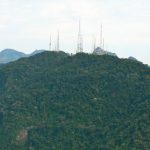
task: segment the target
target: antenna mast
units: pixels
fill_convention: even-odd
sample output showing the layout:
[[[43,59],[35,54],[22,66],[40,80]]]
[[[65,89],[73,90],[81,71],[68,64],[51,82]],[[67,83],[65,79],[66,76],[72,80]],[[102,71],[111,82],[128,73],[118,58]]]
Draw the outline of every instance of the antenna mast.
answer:
[[[103,43],[103,37],[102,39],[103,33],[103,27],[101,23],[101,25],[100,38],[100,46],[102,49]]]
[[[106,48],[104,47],[105,45],[104,41],[105,43],[104,39],[103,37],[103,50]]]
[[[51,40],[51,33],[50,36],[50,40],[49,47],[49,51],[51,51],[51,43],[52,45]]]
[[[96,48],[96,40],[94,36],[93,43],[94,41],[93,47],[95,51]]]
[[[82,52],[83,52],[83,40],[81,32],[81,28],[80,19],[79,22],[79,27],[78,38],[77,49],[77,53]]]
[[[59,32],[58,30],[57,41],[57,45],[56,50],[59,51],[59,43],[60,41]]]

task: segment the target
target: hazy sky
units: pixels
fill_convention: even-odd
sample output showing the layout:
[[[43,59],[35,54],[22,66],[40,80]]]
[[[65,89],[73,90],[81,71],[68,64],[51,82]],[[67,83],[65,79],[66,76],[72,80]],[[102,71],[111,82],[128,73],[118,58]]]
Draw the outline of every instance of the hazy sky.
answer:
[[[49,40],[50,32],[52,35],[52,47],[55,47],[57,31],[60,30],[60,49],[70,53],[75,51],[77,46],[78,22],[81,18],[83,39],[84,43],[84,51],[91,52],[93,44],[93,37],[96,37],[97,41],[97,45],[99,45],[100,24],[103,23],[104,34],[105,42],[105,48],[110,51],[115,52],[120,57],[124,57],[133,56],[142,61],[146,63],[150,64],[150,0],[83,0],[0,0],[0,49],[8,48],[12,48],[28,53],[36,49],[48,49]]]

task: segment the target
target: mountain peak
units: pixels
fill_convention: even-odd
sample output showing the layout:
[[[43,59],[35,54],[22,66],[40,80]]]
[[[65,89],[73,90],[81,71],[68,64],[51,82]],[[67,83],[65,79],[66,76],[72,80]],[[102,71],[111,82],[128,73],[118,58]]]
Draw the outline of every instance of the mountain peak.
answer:
[[[3,50],[0,52],[1,53],[20,53],[25,54],[14,49],[7,48]]]
[[[25,57],[27,55],[23,53],[13,49],[5,49],[1,51],[0,54],[0,63],[6,63],[17,60],[18,59],[22,57]]]
[[[23,57],[28,57],[41,53],[45,51],[44,49],[38,50],[33,51],[31,54],[25,54],[25,53],[12,49],[8,48],[3,50],[0,52],[0,64],[3,64],[18,60],[19,59]]]

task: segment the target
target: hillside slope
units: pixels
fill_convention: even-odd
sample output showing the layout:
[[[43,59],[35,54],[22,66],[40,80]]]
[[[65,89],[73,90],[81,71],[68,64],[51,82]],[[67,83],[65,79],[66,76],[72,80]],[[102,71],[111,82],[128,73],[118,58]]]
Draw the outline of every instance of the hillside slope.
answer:
[[[0,149],[5,150],[78,150],[76,149],[87,150],[139,150],[143,149],[146,150],[150,149],[150,69],[141,63],[135,61],[124,59],[118,59],[117,57],[109,56],[99,56],[84,54],[79,54],[72,56],[70,56],[62,52],[45,52],[29,58],[24,58],[12,63],[5,65],[0,68]]]

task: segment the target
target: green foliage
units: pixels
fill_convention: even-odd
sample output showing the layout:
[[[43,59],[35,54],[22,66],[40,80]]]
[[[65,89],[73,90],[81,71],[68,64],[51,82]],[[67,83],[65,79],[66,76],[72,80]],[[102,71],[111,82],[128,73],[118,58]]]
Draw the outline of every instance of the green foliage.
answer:
[[[125,59],[118,59],[117,57],[109,56],[102,56],[90,55],[82,53],[70,56],[63,52],[45,52],[29,58],[24,58],[17,61],[0,67],[0,149],[5,150],[57,150],[74,150],[78,149],[87,150],[142,150],[150,150],[150,90],[150,69],[146,66],[139,62]]]

